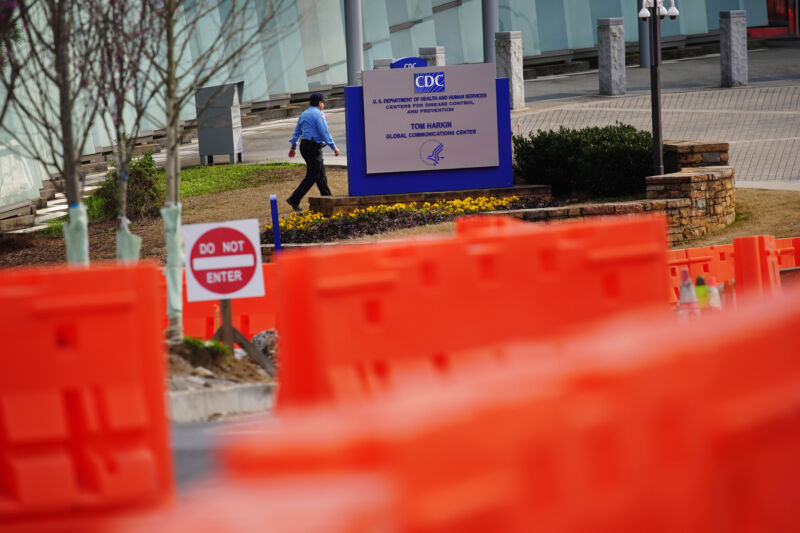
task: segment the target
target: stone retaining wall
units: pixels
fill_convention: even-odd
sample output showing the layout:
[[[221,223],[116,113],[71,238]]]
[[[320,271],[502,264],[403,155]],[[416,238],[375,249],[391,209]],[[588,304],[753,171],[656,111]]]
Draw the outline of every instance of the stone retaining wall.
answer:
[[[667,238],[671,244],[678,244],[701,236],[732,223],[735,218],[734,171],[732,167],[685,168],[681,172],[647,178],[647,199],[637,201],[594,204],[585,204],[547,208],[497,212],[491,214],[512,216],[528,221],[545,221],[588,218],[586,217],[647,213],[665,213],[669,225]]]
[[[679,242],[699,237],[717,229],[724,228],[735,220],[734,168],[730,167],[704,167],[700,168],[686,168],[679,172],[660,176],[653,176],[646,179],[648,200],[681,198],[690,199],[690,206],[673,213],[669,213],[670,235],[671,242]]]
[[[664,143],[664,169],[666,173],[678,172],[686,168],[693,168],[714,165],[727,165],[729,161],[729,143],[694,141],[669,141]]]

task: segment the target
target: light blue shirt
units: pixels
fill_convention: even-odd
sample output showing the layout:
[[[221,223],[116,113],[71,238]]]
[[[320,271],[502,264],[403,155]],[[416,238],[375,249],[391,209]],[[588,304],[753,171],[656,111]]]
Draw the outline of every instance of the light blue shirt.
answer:
[[[299,117],[293,136],[290,141],[292,149],[296,148],[298,139],[305,139],[328,145],[335,151],[336,147],[328,129],[327,119],[321,109],[316,106],[309,106]]]

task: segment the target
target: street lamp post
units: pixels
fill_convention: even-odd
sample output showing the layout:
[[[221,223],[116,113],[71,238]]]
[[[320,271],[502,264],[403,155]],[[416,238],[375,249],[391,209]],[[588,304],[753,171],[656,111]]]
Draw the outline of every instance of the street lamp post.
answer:
[[[680,14],[675,6],[675,0],[670,0],[671,5],[668,11],[663,5],[665,0],[642,0],[642,8],[638,15],[641,21],[650,21],[650,48],[651,56],[650,60],[651,78],[651,98],[653,141],[653,171],[656,176],[664,173],[663,160],[663,148],[661,114],[661,75],[660,71],[661,63],[661,50],[660,21],[667,16],[674,20]]]

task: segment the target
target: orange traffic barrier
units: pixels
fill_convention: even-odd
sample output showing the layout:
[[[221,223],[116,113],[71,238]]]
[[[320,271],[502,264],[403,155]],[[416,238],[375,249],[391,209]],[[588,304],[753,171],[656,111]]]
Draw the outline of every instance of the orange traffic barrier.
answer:
[[[668,251],[667,266],[670,286],[669,301],[674,304],[679,300],[680,272],[682,268],[688,268],[693,279],[701,275],[707,278],[713,276],[718,283],[723,283],[730,287],[735,280],[735,261],[734,244],[674,250]],[[775,239],[775,248],[774,252],[777,262],[777,268],[781,270],[800,266],[800,238]]]
[[[249,339],[258,332],[276,327],[277,318],[275,297],[276,289],[275,268],[273,264],[262,264],[265,290],[265,297],[236,299],[232,301],[231,309],[233,326]],[[219,307],[219,301],[188,302],[186,298],[185,279],[184,277],[183,302],[183,317],[184,335],[194,337],[208,339],[213,336],[220,324]]]
[[[90,268],[47,268],[5,271],[0,278],[0,328],[3,340],[3,366],[0,382],[0,531],[85,531],[92,522],[120,512],[137,510],[170,500],[173,489],[164,395],[165,370],[161,323],[163,300],[157,288],[161,274],[156,265],[144,264],[137,266],[94,266]]]
[[[748,298],[779,294],[781,289],[776,242],[774,236],[753,236],[751,237],[742,237],[734,239],[734,249],[736,280],[737,300],[741,301],[742,296]]]
[[[782,269],[800,267],[800,238],[776,239],[776,250],[778,261],[778,266]]]
[[[670,303],[675,304],[679,301],[680,296],[681,272],[684,268],[688,268],[688,263],[685,249],[679,249],[677,250],[668,250],[667,255],[667,263],[669,294],[669,299]]]
[[[459,363],[450,356],[452,351],[526,335],[546,336],[568,332],[579,325],[614,313],[662,305],[666,291],[664,221],[662,217],[621,217],[543,226],[497,220],[485,225],[475,221],[458,223],[469,230],[453,237],[428,239],[419,241],[284,252],[276,263],[279,270],[282,362],[279,406],[286,406],[366,397],[394,387],[397,368],[419,366],[436,375]]]
[[[267,531],[277,533],[368,533],[398,531],[391,521],[396,508],[396,502],[390,488],[384,480],[369,476],[317,476],[310,478],[292,478],[241,483],[217,479],[194,488],[181,497],[181,505],[176,509],[131,519],[109,521],[103,533],[142,533],[146,532],[195,533],[222,533]]]
[[[696,280],[698,276],[715,277],[717,282],[728,284],[734,280],[734,253],[733,245],[718,245],[705,247],[674,250],[668,252],[667,265],[670,289],[670,302],[675,303],[679,300],[680,278],[680,273],[683,268],[688,268],[692,279]]]
[[[467,365],[459,380],[425,385],[406,390],[395,390],[375,401],[283,413],[281,425],[259,433],[258,426],[237,432],[222,444],[222,475],[168,514],[125,532],[171,533],[242,532],[261,529],[265,515],[260,509],[282,503],[269,522],[271,531],[367,531],[369,526],[402,533],[431,532],[587,532],[652,531],[682,533],[737,531],[795,532],[800,528],[797,487],[800,481],[800,368],[794,332],[800,327],[800,293],[795,293],[681,325],[660,313],[618,318],[556,342],[523,338],[469,349],[499,353],[513,363],[507,366]],[[306,527],[318,513],[331,521]],[[331,513],[333,500],[340,512]]]
[[[734,260],[734,249],[733,245],[720,245],[700,248],[691,248],[685,250],[689,269],[693,279],[696,280],[698,276],[708,277],[713,275],[719,283],[726,283],[732,281],[735,275]]]

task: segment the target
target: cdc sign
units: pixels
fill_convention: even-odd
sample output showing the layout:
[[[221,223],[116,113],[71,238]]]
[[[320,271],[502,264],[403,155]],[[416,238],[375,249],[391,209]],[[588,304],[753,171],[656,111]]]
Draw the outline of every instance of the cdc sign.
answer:
[[[495,167],[499,166],[497,103],[495,68],[493,64],[462,65],[369,71],[363,71],[363,97],[366,173],[371,174]]]
[[[414,92],[418,93],[445,92],[445,74],[442,72],[431,72],[429,73],[414,73]]]

